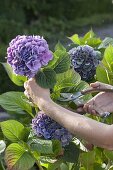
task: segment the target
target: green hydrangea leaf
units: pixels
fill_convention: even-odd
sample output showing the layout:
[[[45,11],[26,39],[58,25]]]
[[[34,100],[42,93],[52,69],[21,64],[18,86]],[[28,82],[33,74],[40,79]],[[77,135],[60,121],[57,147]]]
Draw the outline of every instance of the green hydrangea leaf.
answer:
[[[101,42],[101,43],[98,48],[99,49],[103,48],[107,48],[109,45],[113,45],[113,38],[107,37]]]
[[[78,148],[77,147],[73,142],[69,142],[71,143],[65,147],[64,153],[63,160],[71,163],[77,163],[78,161],[79,156],[80,152],[80,149]]]
[[[107,70],[100,65],[96,68],[96,79],[101,82],[108,84],[109,84],[109,79]]]
[[[51,140],[45,140],[37,138],[38,139],[31,139],[33,140],[29,143],[30,145],[30,147],[32,151],[36,151],[40,153],[47,154],[53,154],[53,145]]]
[[[6,120],[8,121],[4,121],[0,123],[2,131],[4,135],[5,137],[6,135],[6,139],[7,137],[10,141],[14,142],[17,142],[21,140],[22,140],[22,136],[21,135],[24,129],[24,126],[19,122],[15,120]]]
[[[22,100],[26,97],[25,96],[23,92],[18,92],[10,91],[12,92],[7,92],[0,95],[0,105],[6,110],[18,113],[20,114],[20,113],[24,114],[23,113],[25,114],[24,110],[25,111],[31,115],[33,117],[32,113],[32,109],[29,103],[25,102],[25,100]]]
[[[81,80],[81,78],[79,74],[72,69],[69,70],[63,73],[57,75],[57,82],[54,88],[54,91],[59,91],[65,88],[71,88],[79,84]]]
[[[71,63],[69,54],[66,52],[66,50],[60,42],[55,46],[55,52],[53,54],[53,60],[51,60],[47,66],[43,68],[49,68],[54,70],[57,74],[62,73],[66,71],[70,68],[70,65]]]
[[[101,39],[96,37],[95,33],[91,30],[89,32],[84,35],[84,37],[80,38],[81,45],[88,45],[94,47],[96,47],[100,45],[101,43]]]
[[[76,44],[80,45],[81,44],[78,34],[75,34],[70,37],[68,37],[70,40]]]
[[[35,160],[32,156],[28,151],[28,150],[23,147],[20,145],[16,143],[13,143],[9,145],[6,150],[5,157],[6,164],[8,168],[8,170],[27,170],[33,167],[33,166],[35,162]]]
[[[112,161],[113,161],[113,151],[105,150],[104,149],[104,153],[106,157]]]
[[[92,170],[93,168],[93,167],[95,160],[95,151],[89,151],[91,152],[86,152],[81,154],[80,157],[80,161],[84,167],[88,170]]]
[[[59,50],[67,52],[66,51],[66,50],[64,46],[59,42],[58,42],[55,47],[55,50]]]
[[[4,67],[8,75],[12,82],[19,86],[23,86],[25,81],[27,81],[27,77],[18,75],[16,75],[13,71],[12,67],[7,63],[2,63],[2,64]]]
[[[69,168],[67,164],[63,163],[60,165],[60,169],[63,170],[69,170]]]
[[[103,60],[99,63],[101,64],[97,67],[96,74],[97,80],[108,84],[112,84],[113,86],[113,46],[109,45],[106,49],[104,53],[104,55]]]
[[[88,40],[88,39],[96,37],[95,36],[95,32],[94,34],[93,30],[91,30],[85,34],[83,38],[84,41]]]
[[[113,61],[113,46],[109,45],[106,49],[104,55],[104,59],[106,60],[107,68],[108,66],[110,70],[111,69],[110,66]]]
[[[62,146],[60,141],[58,140],[52,140],[53,153],[57,156],[58,155],[62,152]]]
[[[46,88],[53,88],[56,82],[56,74],[54,70],[49,68],[44,68],[44,69],[39,71],[36,75],[35,77],[36,81],[41,87]]]
[[[62,160],[59,160],[54,163],[52,163],[48,165],[48,169],[46,170],[55,170],[59,168],[62,162]]]
[[[101,164],[97,163],[94,163],[93,166],[94,170],[103,170],[102,164],[100,163]],[[112,168],[111,170],[113,170]],[[110,170],[110,169],[109,168],[109,170]]]
[[[100,45],[101,41],[101,39],[99,38],[91,38],[87,40],[86,39],[85,44],[86,44],[90,46],[95,47],[99,45]]]
[[[69,54],[67,52],[60,50],[56,50],[58,51],[55,51],[54,55],[58,56],[58,60],[57,61],[53,67],[54,70],[57,74],[62,73],[66,71],[70,68],[71,63]]]

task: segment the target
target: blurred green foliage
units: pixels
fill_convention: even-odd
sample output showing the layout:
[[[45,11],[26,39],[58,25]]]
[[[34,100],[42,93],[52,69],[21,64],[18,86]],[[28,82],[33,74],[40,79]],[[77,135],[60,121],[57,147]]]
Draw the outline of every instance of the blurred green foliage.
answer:
[[[88,26],[101,25],[104,21],[104,23],[113,21],[113,9],[112,1],[110,0],[58,0],[31,0],[5,0],[0,2],[0,61],[5,61],[7,47],[10,40],[19,34],[38,34],[42,35],[47,39],[49,43],[51,48],[53,48],[55,43],[60,39],[62,39],[66,36],[69,36],[83,29],[84,27]],[[0,65],[0,70],[1,74],[0,83],[1,84],[0,93],[11,90],[17,89],[10,81],[6,75],[4,69]]]

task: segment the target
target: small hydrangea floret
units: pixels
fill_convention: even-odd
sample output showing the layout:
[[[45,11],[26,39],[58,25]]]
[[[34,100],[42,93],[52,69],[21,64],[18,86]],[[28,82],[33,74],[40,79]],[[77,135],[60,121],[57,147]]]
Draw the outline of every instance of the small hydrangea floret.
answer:
[[[86,45],[82,45],[77,47],[72,48],[69,52],[69,54],[71,57],[71,63],[74,68],[74,70],[80,74],[82,80],[88,81],[92,79],[94,76],[96,72],[96,68],[99,63],[99,57],[98,55],[102,56],[100,55],[102,54],[98,51],[96,51],[90,46]]]
[[[50,139],[56,139],[60,141],[61,141],[63,147],[67,145],[68,145],[72,138],[72,136],[68,130],[63,127],[49,117],[44,113],[40,111],[36,116],[33,120],[32,118],[32,128],[35,134],[39,137],[45,137],[43,138],[50,140],[48,139],[52,140]]]
[[[34,77],[37,72],[38,72],[40,68],[48,64],[49,61],[53,59],[52,53],[49,49],[47,42],[43,37],[37,36],[27,36],[23,35],[21,36],[19,35],[9,43],[9,47],[7,49],[7,61],[11,66],[16,74],[27,76],[29,78]]]

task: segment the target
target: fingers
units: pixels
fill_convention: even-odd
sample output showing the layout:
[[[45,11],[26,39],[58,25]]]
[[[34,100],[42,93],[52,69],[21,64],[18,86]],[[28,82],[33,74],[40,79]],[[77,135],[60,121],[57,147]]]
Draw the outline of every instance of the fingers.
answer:
[[[93,88],[98,88],[99,89],[104,88],[108,89],[110,89],[108,88],[113,89],[113,86],[108,84],[103,83],[96,81],[98,82],[92,83],[89,85]]]
[[[25,82],[24,83],[24,87],[26,90],[27,85],[27,81]]]
[[[85,147],[86,147],[88,151],[92,151],[94,147],[94,145],[90,143],[85,143]]]
[[[98,115],[98,113],[95,109],[94,105],[91,105],[87,103],[87,104],[84,105],[83,109],[84,109],[86,113],[90,113],[94,115]]]
[[[33,95],[35,95],[40,91],[41,87],[38,86],[35,80],[35,79],[32,78],[30,79],[24,83],[24,87],[26,91],[25,90],[25,94],[29,93],[29,96],[33,97]]]
[[[30,78],[29,80],[24,83],[24,88],[26,88],[26,87],[35,83],[36,83],[34,78]]]
[[[24,83],[24,87],[25,89],[24,93],[27,98],[30,99],[31,99],[31,96],[33,99],[33,94],[31,89],[33,89],[32,85],[33,86],[35,82],[36,81],[32,78],[30,79]]]
[[[77,113],[81,114],[85,114],[86,113],[83,108],[84,107],[78,107],[76,111],[77,111]]]
[[[82,114],[89,113],[96,116],[98,115],[103,116],[104,114],[104,112],[100,109],[93,105],[91,105],[87,103],[88,104],[86,104],[82,107],[78,107],[76,111],[78,111],[76,112]]]
[[[104,111],[103,109],[96,106],[95,104],[91,105],[87,103],[88,104],[85,104],[83,108],[87,114],[88,113],[95,115],[95,116],[98,115],[102,117],[104,117],[108,115],[109,113]]]
[[[25,90],[24,93],[24,94],[29,100],[29,95],[27,90]]]
[[[97,81],[98,82],[92,83],[89,85],[94,88],[98,88],[99,87],[101,83]]]
[[[78,106],[78,107],[76,111],[81,114],[90,113],[94,115],[97,115],[98,114],[92,105],[91,105],[87,103],[88,104],[86,104],[82,106]]]

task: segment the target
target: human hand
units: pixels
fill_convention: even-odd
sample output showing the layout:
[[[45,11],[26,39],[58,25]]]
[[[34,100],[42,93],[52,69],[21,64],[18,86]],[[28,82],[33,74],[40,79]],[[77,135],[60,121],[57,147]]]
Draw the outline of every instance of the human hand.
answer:
[[[32,99],[33,102],[36,106],[37,104],[40,110],[41,110],[42,106],[44,101],[49,101],[47,102],[51,101],[50,94],[50,93],[49,89],[45,89],[41,87],[36,83],[35,79],[32,78],[30,79],[26,82],[24,84],[25,91],[24,93],[27,97]]]
[[[77,112],[84,112],[84,111],[88,113],[94,114],[95,115],[99,114],[101,117],[104,113],[105,112],[113,112],[113,93],[111,92],[101,92],[99,93],[85,104],[84,105],[83,107],[78,107]],[[95,89],[96,89],[100,88],[98,89],[104,88],[109,89],[109,88],[113,89],[113,86],[106,84],[98,82],[94,82],[96,83],[91,83],[90,86]]]

